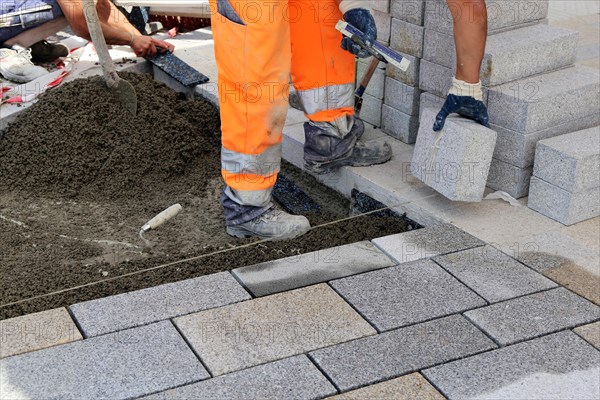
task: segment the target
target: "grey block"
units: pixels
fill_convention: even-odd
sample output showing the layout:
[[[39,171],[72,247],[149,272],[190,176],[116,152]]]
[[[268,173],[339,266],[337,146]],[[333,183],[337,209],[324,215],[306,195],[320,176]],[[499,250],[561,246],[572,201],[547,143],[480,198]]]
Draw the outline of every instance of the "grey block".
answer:
[[[497,302],[555,287],[556,283],[537,273],[492,246],[488,246],[475,248],[434,258],[436,262],[467,286],[489,302]]]
[[[440,110],[445,102],[445,97],[441,97],[429,92],[422,92],[420,99],[420,114],[422,114],[422,111],[429,108],[436,110]]]
[[[573,193],[567,191],[533,176],[531,180],[528,202],[528,207],[565,225],[571,225],[600,215],[600,187],[591,188]]]
[[[564,288],[560,287],[555,289],[518,298],[495,304],[476,310],[466,312],[465,316],[482,329],[503,346],[595,321],[600,318],[600,308],[587,300],[575,294]]]
[[[426,60],[421,60],[420,76],[419,81],[419,86],[423,91],[430,92],[435,95],[445,99],[452,84],[452,79],[454,76],[454,68],[450,68],[433,63]],[[483,97],[483,101],[487,106],[489,89],[483,85],[482,89]]]
[[[485,301],[445,271],[431,260],[421,260],[398,266],[330,282],[331,286],[365,318],[369,321],[381,332],[465,311],[471,309],[487,305]]]
[[[385,69],[378,68],[373,75],[366,89],[365,93],[378,99],[384,99],[385,75]],[[357,74],[356,72],[357,87],[363,77],[368,65],[367,63],[359,62],[357,64]]]
[[[597,69],[580,66],[570,68],[524,79],[495,87],[490,90],[488,104],[490,123],[494,124],[525,134],[540,131],[554,126],[571,122],[577,124],[580,119],[592,115],[597,114],[600,107],[600,98],[597,94],[600,90],[600,79]]]
[[[248,399],[277,400],[291,398],[314,399],[332,395],[337,393],[336,389],[331,384],[304,354],[221,376],[208,380],[142,398],[146,400],[172,400],[179,399],[183,400],[200,399]]]
[[[382,109],[381,124],[383,131],[393,137],[400,140],[405,143],[410,144],[415,143],[419,126],[419,119],[418,115],[414,116],[409,115],[395,109],[384,104]]]
[[[519,400],[542,399],[546,400],[587,399],[600,399],[600,353],[570,331],[558,333],[460,360],[425,370],[423,374],[450,399],[472,399]]]
[[[439,224],[420,229],[373,239],[372,242],[383,251],[399,263],[404,263],[467,249],[484,245],[483,242],[458,228],[450,224]]]
[[[444,318],[388,332],[379,335],[350,342],[311,352],[310,356],[335,384],[339,388],[344,391],[392,378],[435,365],[495,348],[494,343],[459,314]]]
[[[563,135],[540,141],[536,147],[534,171],[534,176],[546,182],[572,193],[594,188],[600,187],[600,125],[592,128]]]
[[[411,62],[407,70],[408,71],[403,71],[390,64],[387,66],[386,75],[387,76],[410,86],[417,87],[419,86],[419,75],[420,65],[421,59],[414,56],[409,55],[405,53],[401,53],[401,55]]]
[[[573,31],[546,25],[535,25],[496,34],[488,38],[480,75],[483,86],[494,86],[572,65],[575,61],[578,33]],[[453,35],[443,34],[429,29],[425,31],[423,57],[424,59],[449,68],[454,68],[456,62]],[[526,91],[527,87],[520,90]]]
[[[392,0],[390,7],[390,12],[393,18],[408,22],[419,26],[423,26],[424,20],[425,0]]]
[[[372,10],[375,10],[380,11],[384,13],[389,13],[390,11],[390,4],[391,0],[369,0],[369,4]]]
[[[384,102],[385,104],[409,115],[419,115],[419,103],[421,91],[419,88],[413,87],[389,77],[386,77]]]
[[[548,11],[548,4],[549,0],[486,0],[487,11],[488,31],[490,35],[511,29],[513,29],[534,23],[538,23],[546,18]],[[453,31],[453,19],[447,4],[444,0],[426,0],[424,23],[425,28],[452,35]],[[460,13],[459,18],[470,18],[473,11],[471,8],[466,8]]]
[[[262,296],[310,285],[394,265],[394,261],[384,254],[370,242],[365,241],[314,252],[240,268],[231,271],[242,284],[256,296]]]
[[[454,115],[449,116],[446,120],[444,127],[439,133],[432,130],[438,110],[432,109],[427,109],[422,111],[419,130],[413,156],[411,167],[412,174],[423,182],[451,200],[456,201],[481,201],[483,197],[495,143],[496,139],[496,132],[471,120]]]
[[[50,395],[52,399],[128,399],[198,381],[210,377],[202,365],[170,322],[166,321],[158,323],[59,346],[35,352],[7,358],[1,361],[2,375],[0,382],[0,392],[5,399],[48,399]]]
[[[221,306],[249,299],[250,296],[229,273],[223,272],[131,292],[84,302],[70,306],[71,311],[86,336],[90,337],[121,330],[183,315],[198,311]]]
[[[420,58],[424,57],[423,56],[424,27],[417,25],[404,21],[398,19],[392,18],[391,27],[390,47],[395,50]]]
[[[381,126],[381,116],[382,112],[383,100],[374,97],[367,94],[363,95],[363,101],[361,110],[360,115],[360,119],[366,122],[375,126]]]
[[[529,185],[532,174],[533,167],[521,168],[504,162],[497,159],[493,158],[491,163],[488,177],[487,186],[492,189],[504,191],[513,197],[518,199],[527,196],[529,189]]]
[[[379,10],[371,9],[376,23],[377,29],[377,40],[385,45],[389,45],[390,41],[391,29],[391,17],[389,13],[380,11]]]

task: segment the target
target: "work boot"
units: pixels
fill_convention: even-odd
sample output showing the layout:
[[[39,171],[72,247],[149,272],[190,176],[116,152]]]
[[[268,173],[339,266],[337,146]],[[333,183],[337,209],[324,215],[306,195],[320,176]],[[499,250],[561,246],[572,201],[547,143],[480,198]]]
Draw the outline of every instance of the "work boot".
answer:
[[[46,40],[42,40],[34,44],[30,47],[31,51],[32,61],[38,63],[45,63],[54,61],[59,58],[68,56],[69,52],[69,48],[65,45],[61,43],[50,43]]]
[[[237,225],[227,226],[226,230],[229,235],[240,238],[254,237],[258,237],[262,239],[281,240],[293,239],[307,233],[310,229],[310,224],[307,218],[303,216],[297,216],[286,213],[272,206],[269,210],[252,220],[242,224]]]
[[[0,51],[0,73],[7,79],[15,82],[22,83],[29,82],[48,73],[47,69],[34,65],[31,61],[30,49],[21,49],[17,50],[2,48]]]

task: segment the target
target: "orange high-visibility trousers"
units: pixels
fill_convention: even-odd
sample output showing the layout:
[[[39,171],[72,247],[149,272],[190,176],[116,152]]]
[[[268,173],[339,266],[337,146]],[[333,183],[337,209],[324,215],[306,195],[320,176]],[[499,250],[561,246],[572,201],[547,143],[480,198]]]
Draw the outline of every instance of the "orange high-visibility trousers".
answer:
[[[355,75],[355,57],[340,47],[341,35],[334,26],[342,17],[337,0],[210,0],[213,13],[212,23],[219,82],[219,96],[222,132],[222,175],[227,186],[226,195],[238,204],[259,207],[268,206],[280,166],[282,149],[282,132],[287,115],[290,73],[301,103],[308,118],[314,121],[332,122],[353,114],[353,95]]]

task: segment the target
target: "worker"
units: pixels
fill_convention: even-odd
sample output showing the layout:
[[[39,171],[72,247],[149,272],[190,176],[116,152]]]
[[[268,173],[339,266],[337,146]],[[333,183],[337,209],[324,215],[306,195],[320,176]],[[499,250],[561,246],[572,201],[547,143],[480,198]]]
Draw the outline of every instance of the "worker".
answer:
[[[485,50],[487,35],[487,10],[485,0],[446,0],[453,18],[454,38],[456,53],[456,72],[444,104],[437,116],[433,127],[433,131],[440,131],[443,127],[447,116],[452,113],[456,113],[464,117],[470,118],[487,127],[489,126],[489,121],[487,109],[483,101],[482,87],[480,79],[480,72]]]
[[[219,81],[219,96],[222,130],[221,170],[226,186],[221,198],[224,209],[227,233],[236,237],[256,237],[275,240],[292,239],[305,233],[311,228],[307,217],[287,214],[272,204],[272,191],[279,171],[282,153],[282,132],[287,113],[290,76],[304,112],[309,121],[304,123],[304,160],[307,169],[317,175],[332,172],[343,166],[366,166],[386,162],[391,158],[391,148],[387,143],[359,141],[365,125],[354,116],[355,57],[367,57],[368,53],[335,30],[336,23],[342,19],[364,32],[369,44],[377,39],[377,28],[367,0],[211,0],[212,22]]]
[[[81,1],[65,0],[2,0],[0,7],[0,54],[0,73],[7,79],[17,82],[28,82],[47,73],[46,69],[33,64],[32,59],[37,62],[49,62],[68,55],[69,49],[61,43],[49,43],[45,39],[70,25],[75,35],[90,40]],[[173,51],[173,46],[167,42],[143,35],[129,23],[124,15],[108,0],[97,0],[97,11],[104,36],[108,45],[129,45],[138,57],[143,57],[155,54],[158,48]]]

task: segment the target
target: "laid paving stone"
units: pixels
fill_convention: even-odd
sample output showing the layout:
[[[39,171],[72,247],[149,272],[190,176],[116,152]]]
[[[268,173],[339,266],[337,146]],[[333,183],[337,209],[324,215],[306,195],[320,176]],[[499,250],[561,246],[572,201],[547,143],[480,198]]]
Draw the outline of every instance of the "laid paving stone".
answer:
[[[193,314],[175,319],[176,324],[213,375],[219,375],[299,354],[319,348],[374,334],[375,330],[364,320],[325,283],[309,287]]]
[[[336,393],[336,389],[331,384],[305,355],[300,355],[232,373],[142,398],[146,400],[172,400],[179,399],[183,400],[200,399],[247,399],[276,400],[292,398],[299,399],[316,399]]]
[[[513,197],[518,199],[528,195],[530,186],[530,180],[532,175],[533,167],[522,168],[502,161],[492,157],[492,159],[489,170],[488,179],[486,185],[491,189],[504,191]]]
[[[327,398],[327,400],[386,400],[390,399],[399,400],[443,400],[446,398],[438,392],[423,376],[418,373],[407,375],[394,379],[351,391],[335,396]]]
[[[600,306],[600,276],[596,275],[581,267],[571,262],[566,262],[557,267],[543,271],[543,274],[554,281],[596,304]]]
[[[467,286],[489,302],[497,302],[555,287],[555,283],[534,271],[493,247],[489,246],[475,248],[434,258],[436,262]]]
[[[440,224],[430,226],[420,229],[374,239],[371,241],[385,253],[399,263],[403,263],[450,253],[484,245],[482,241],[454,226],[450,224]]]
[[[600,350],[600,320],[598,322],[578,327],[574,329],[575,334],[576,333],[598,349]]]
[[[229,273],[223,272],[131,292],[84,302],[69,306],[72,312],[86,336],[90,337],[121,330],[183,315],[198,311],[221,306],[249,299],[250,296]]]
[[[423,374],[450,399],[467,399],[522,400],[538,399],[542,400],[593,399],[600,398],[600,353],[576,335],[569,331],[558,333],[460,360],[425,370]]]
[[[473,292],[454,278],[431,260],[421,260],[398,266],[342,279],[330,282],[331,286],[380,331],[384,331],[405,326],[483,306],[488,304]]]
[[[4,399],[47,399],[49,394],[55,399],[129,399],[209,378],[208,374],[200,362],[171,323],[166,321],[158,323],[67,344],[35,352],[7,358],[0,361],[2,376],[0,383],[0,392]]]
[[[3,358],[23,353],[39,350],[50,347],[83,339],[71,317],[65,308],[58,308],[0,321],[0,358]]]
[[[467,317],[502,345],[506,345],[595,321],[600,318],[600,307],[575,294],[564,288],[558,288],[495,304],[479,309],[466,312]]]
[[[397,110],[384,104],[381,110],[382,114],[381,119],[382,130],[391,136],[405,143],[410,144],[415,143],[419,126],[419,115],[412,116]]]
[[[393,18],[408,22],[416,25],[423,26],[424,22],[425,0],[410,0],[396,1],[394,0],[390,2],[390,12]]]
[[[385,85],[385,90],[384,103],[408,115],[418,115],[419,111],[419,103],[421,91],[419,88],[411,86],[386,76]]]
[[[396,377],[425,368],[495,348],[495,344],[479,330],[460,315],[455,315],[449,317],[400,329],[311,352],[310,356],[336,385],[342,392]]]
[[[356,243],[318,251],[301,255],[239,268],[232,271],[239,281],[254,295],[258,297],[311,285],[376,269],[392,266],[396,263],[371,243],[366,241]]]
[[[392,18],[391,26],[390,47],[395,50],[420,58],[423,56],[423,49],[424,27],[404,21],[398,19]]]

